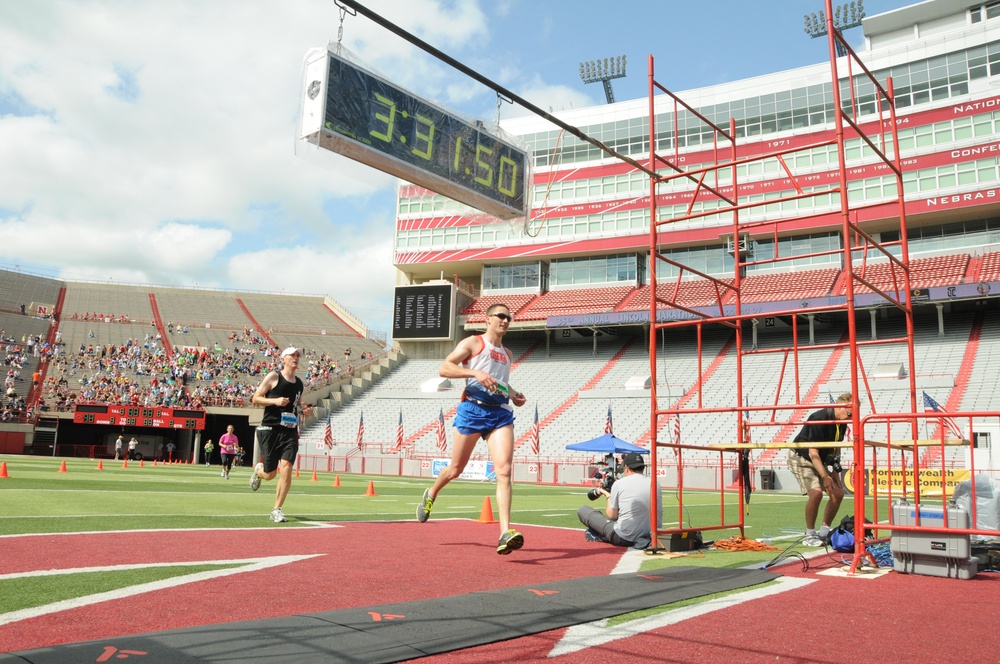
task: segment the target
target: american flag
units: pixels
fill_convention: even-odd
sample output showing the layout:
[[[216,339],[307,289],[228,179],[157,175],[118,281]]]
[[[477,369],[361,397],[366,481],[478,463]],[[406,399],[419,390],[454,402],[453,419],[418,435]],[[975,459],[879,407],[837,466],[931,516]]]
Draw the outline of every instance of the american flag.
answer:
[[[437,423],[437,449],[442,452],[446,452],[447,445],[445,431],[445,424],[443,414],[443,409],[439,411],[439,417]]]
[[[363,410],[360,416],[358,431],[357,434],[357,447],[360,451],[363,446],[364,429]]]
[[[333,438],[331,424],[331,418],[329,414],[328,416],[325,429],[324,439],[324,443],[326,447],[332,449],[334,443]]]
[[[396,440],[395,445],[393,449],[397,450],[401,449],[403,442],[403,422],[402,413],[400,409],[398,424],[396,432]]]
[[[923,396],[924,408],[926,412],[947,413],[946,409],[924,391]],[[948,431],[956,437],[960,439],[964,439],[964,433],[953,417],[942,417],[941,420]]]
[[[529,437],[531,452],[538,455],[540,451],[539,428],[537,403],[536,402],[534,418],[534,422],[529,432]]]
[[[679,417],[676,413],[673,417],[672,426],[672,440],[673,444],[678,445],[680,444],[680,440],[681,434]]]
[[[605,434],[613,434],[613,425],[612,410],[610,404],[609,404],[607,412],[605,428]]]

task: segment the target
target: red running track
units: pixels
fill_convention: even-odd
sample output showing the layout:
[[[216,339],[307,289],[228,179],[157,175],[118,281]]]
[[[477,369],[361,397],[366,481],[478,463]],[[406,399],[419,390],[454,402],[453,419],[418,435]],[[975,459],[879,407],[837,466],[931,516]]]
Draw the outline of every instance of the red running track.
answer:
[[[121,533],[11,537],[0,539],[0,574],[90,566],[235,559],[288,555],[321,555],[282,566],[201,581],[60,612],[0,626],[0,653],[120,635],[406,601],[610,573],[620,558],[620,549],[582,541],[581,531],[525,526],[526,547],[504,558],[495,554],[496,528],[469,521],[433,521],[423,525],[412,522],[347,523],[335,528],[270,528],[257,530]],[[875,579],[817,577],[816,566],[833,564],[822,557],[805,573],[795,564],[777,569],[781,574],[814,580],[809,586],[762,598],[550,660],[547,655],[566,631],[559,630],[428,658],[428,662],[552,661],[557,662],[826,662],[995,661],[1000,648],[996,611],[1000,577],[986,572],[966,581],[894,573]]]

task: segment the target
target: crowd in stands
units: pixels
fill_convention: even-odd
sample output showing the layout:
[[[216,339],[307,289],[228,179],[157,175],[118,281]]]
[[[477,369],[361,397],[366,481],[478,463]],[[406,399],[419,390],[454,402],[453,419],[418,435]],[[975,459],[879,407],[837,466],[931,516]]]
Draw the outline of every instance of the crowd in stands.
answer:
[[[39,368],[30,376],[36,385],[41,381],[42,369],[48,367],[37,403],[37,412],[72,409],[77,403],[94,403],[191,408],[214,406],[247,406],[263,375],[278,367],[279,350],[268,339],[248,327],[227,335],[228,344],[217,343],[210,347],[175,347],[169,357],[163,346],[161,335],[152,330],[143,339],[133,338],[121,344],[81,343],[75,351],[66,348],[59,331],[51,345],[40,335],[25,335],[19,342],[0,328],[0,345],[5,351],[5,381],[0,410],[0,422],[22,421],[33,416],[26,404],[29,382],[22,372],[29,358],[38,358]],[[329,353],[303,350],[305,370],[301,375],[308,391],[354,374],[355,369],[373,361],[372,353],[364,352],[352,363],[349,349],[339,361]],[[76,320],[129,322],[128,315],[95,314],[73,315]],[[171,325],[179,333],[182,327]]]
[[[81,344],[74,355],[56,352],[50,363],[39,410],[68,409],[77,403],[99,403],[190,408],[213,406],[247,407],[263,375],[278,366],[278,349],[248,327],[242,333],[234,332],[227,339],[235,345],[225,348],[220,342],[213,347],[174,347],[172,356],[168,357],[159,334],[147,333],[144,339],[131,339],[120,345]],[[314,389],[344,375],[353,375],[355,365],[349,364],[344,372],[330,354],[306,350],[307,369],[303,376],[306,389]],[[371,353],[361,353],[365,361],[373,359]]]
[[[20,343],[14,338],[7,335],[6,330],[0,329],[0,343],[4,350],[4,362],[5,374],[2,403],[0,401],[0,422],[14,422],[23,419],[26,413],[27,382],[22,372],[30,357],[40,358],[43,351],[43,342],[39,336],[25,336]],[[37,371],[32,374],[32,380],[37,382],[39,375]]]
[[[127,314],[100,313],[94,312],[86,312],[82,314],[73,313],[68,316],[68,320],[77,321],[86,321],[114,323],[129,323],[136,322]]]

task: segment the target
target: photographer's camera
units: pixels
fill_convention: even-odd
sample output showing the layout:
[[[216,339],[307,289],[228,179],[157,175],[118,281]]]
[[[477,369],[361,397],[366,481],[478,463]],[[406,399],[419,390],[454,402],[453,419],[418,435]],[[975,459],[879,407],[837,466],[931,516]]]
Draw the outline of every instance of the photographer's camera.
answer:
[[[611,472],[607,472],[601,479],[601,484],[600,488],[595,488],[588,491],[587,494],[588,499],[592,501],[596,500],[602,496],[601,489],[610,492],[611,488],[615,481],[615,477]]]

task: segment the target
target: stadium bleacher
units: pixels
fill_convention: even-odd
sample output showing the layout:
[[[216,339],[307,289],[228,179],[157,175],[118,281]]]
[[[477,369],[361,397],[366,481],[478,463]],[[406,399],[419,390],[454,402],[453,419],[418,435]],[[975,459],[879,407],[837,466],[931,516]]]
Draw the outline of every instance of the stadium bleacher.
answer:
[[[359,337],[349,323],[334,315],[321,298],[284,298],[280,296],[67,283],[64,310],[77,314],[60,320],[64,361],[85,348],[156,341],[149,295],[153,292],[164,324],[171,323],[168,342],[177,349],[194,348],[223,353],[253,349],[256,361],[270,367],[272,346],[264,337],[248,338],[248,310],[280,347],[287,344],[306,348],[316,363],[343,361],[343,351],[350,346],[357,357],[376,343]],[[628,381],[643,383],[650,373],[647,339],[637,327],[597,336],[551,339],[547,351],[540,332],[509,335],[506,341],[516,360],[529,356],[514,369],[511,382],[528,395],[528,403],[518,411],[514,429],[519,459],[529,454],[525,440],[537,407],[542,424],[541,457],[581,460],[585,456],[566,454],[565,445],[601,435],[610,409],[616,434],[626,440],[641,441],[649,438],[649,389],[625,390]],[[450,446],[452,413],[461,391],[461,380],[436,392],[420,392],[422,384],[437,377],[439,359],[409,359],[365,391],[335,406],[330,422],[335,442],[341,449],[355,445],[359,419],[364,412],[367,446],[387,450],[394,445],[399,418],[403,418],[405,456],[438,456],[436,420],[444,412]],[[790,345],[788,326],[779,323],[776,330],[760,330],[755,349],[750,349],[748,328],[744,330],[743,399],[750,406],[797,402],[811,392],[817,408],[843,388],[850,376],[846,356],[831,365],[829,350],[810,350],[803,326],[799,333],[798,381],[786,353],[769,351]],[[684,397],[686,408],[731,409],[736,400],[735,357],[732,331],[710,327],[703,330],[700,366],[693,328],[677,328],[661,341],[657,381],[661,408],[671,407]],[[973,328],[972,312],[949,314],[943,336],[938,335],[938,319],[932,306],[917,309],[914,349],[919,392],[928,388],[942,404],[949,398]],[[648,306],[649,288],[616,287],[580,293],[489,295],[476,299],[463,313],[470,325],[495,301],[505,301],[520,318],[593,310],[640,310]],[[979,355],[963,388],[962,409],[997,409],[996,353],[1000,351],[1000,312],[984,311]],[[821,269],[778,275],[755,275],[744,280],[745,296],[798,299],[822,295],[839,282],[837,269]],[[732,443],[738,427],[731,412],[686,413],[681,420],[683,443],[704,445]],[[875,412],[907,411],[910,407],[907,380],[870,379]],[[914,263],[925,284],[958,279],[970,256],[966,254]],[[755,440],[773,439],[786,429],[793,436],[798,425],[783,426],[780,422],[809,414],[805,408],[800,414],[776,413],[772,424],[768,409],[750,414]],[[870,374],[878,364],[907,363],[904,345],[862,346],[859,357]],[[50,320],[3,312],[0,327],[14,334],[48,334]],[[715,289],[707,280],[680,281],[680,299],[687,307],[715,303]],[[814,345],[837,343],[845,334],[846,322],[831,315],[816,327]],[[877,337],[890,338],[906,334],[901,317],[878,317]],[[322,439],[327,419],[322,417],[304,433],[304,440]],[[713,452],[686,451],[685,460],[712,462]],[[27,286],[42,294],[39,298],[57,297],[60,287],[39,288],[38,283]],[[895,424],[886,436],[910,437],[907,425]],[[676,283],[659,284],[660,297],[672,299]],[[239,371],[229,378],[240,378],[251,389],[259,379]],[[961,448],[946,451],[945,463],[960,463]],[[868,338],[868,316],[859,321],[859,339]],[[781,467],[784,454],[771,454],[763,461]],[[668,423],[660,422],[660,439],[669,438]],[[862,397],[862,414],[872,413],[867,395]],[[986,255],[981,276],[988,274],[990,259]],[[80,379],[80,369],[67,382]],[[54,375],[47,388],[59,382]],[[714,374],[705,371],[714,362]]]

